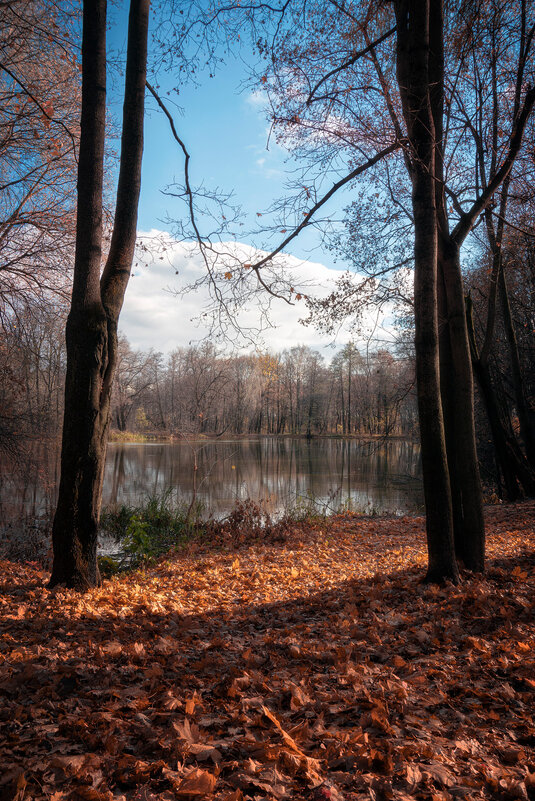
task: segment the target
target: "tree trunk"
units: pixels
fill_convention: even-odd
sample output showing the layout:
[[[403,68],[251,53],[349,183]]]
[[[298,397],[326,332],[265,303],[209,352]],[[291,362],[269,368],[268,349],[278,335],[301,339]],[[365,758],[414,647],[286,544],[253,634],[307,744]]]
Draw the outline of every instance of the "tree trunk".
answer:
[[[62,584],[81,591],[100,583],[96,554],[100,507],[110,412],[111,387],[117,359],[117,323],[129,277],[135,245],[143,143],[144,97],[146,74],[148,18],[149,0],[132,0],[130,9],[121,155],[115,219],[109,254],[101,280],[102,202],[106,101],[106,0],[84,0],[82,56],[82,109],[78,180],[78,204],[75,264],[71,308],[67,323],[67,369],[59,496],[53,527],[53,567],[49,587]]]
[[[429,37],[430,7],[429,0],[396,0],[397,30],[397,69],[404,114],[412,150],[412,199],[415,233],[415,276],[414,283],[416,372],[426,519],[428,554],[428,568],[427,579],[431,581],[458,580],[458,571],[454,551],[452,510],[440,389],[437,299],[437,270],[438,244],[435,187],[435,129],[431,106],[429,64]]]
[[[503,319],[511,360],[513,384],[521,434],[528,459],[532,469],[535,469],[535,412],[531,407],[526,397],[524,382],[520,362],[517,339],[511,312],[504,268],[502,264],[499,276],[499,288]]]
[[[453,413],[449,418],[453,429],[452,436],[455,440],[455,455],[449,468],[456,473],[462,508],[462,515],[455,533],[455,547],[457,555],[468,569],[475,571],[483,571],[485,562],[485,534],[482,495],[476,443],[473,396],[473,380],[466,320],[459,249],[449,241],[441,251],[447,309],[447,320],[451,350],[452,373],[447,386],[442,389],[450,395],[450,407]]]
[[[503,479],[508,501],[515,501],[521,496],[519,485],[526,495],[533,495],[535,491],[535,477],[517,442],[510,425],[503,418],[493,384],[487,358],[478,353],[473,322],[471,299],[469,295],[466,300],[466,307],[467,327],[470,343],[473,370],[477,380],[489,422],[498,466]]]
[[[502,418],[488,367],[478,360],[474,360],[473,366],[487,414],[498,463],[503,479],[508,501],[515,501],[523,494],[530,496],[535,495],[535,478],[513,435],[509,434]],[[522,489],[521,494],[519,484]]]
[[[481,488],[477,455],[473,403],[473,383],[466,323],[459,250],[451,241],[445,195],[444,166],[444,49],[443,0],[433,0],[430,6],[430,35],[429,81],[431,104],[436,140],[435,189],[438,235],[438,278],[439,338],[441,373],[441,395],[444,417],[447,456],[452,502],[455,552],[470,569],[482,570],[484,566],[484,544],[485,538]]]
[[[452,503],[454,539],[457,554],[458,552],[457,545],[459,534],[463,529],[462,494],[459,480],[457,439],[456,424],[456,411],[453,395],[451,388],[455,380],[451,347],[444,275],[442,267],[442,260],[439,255],[438,262],[438,283],[437,290],[438,300],[440,372],[441,399],[444,417],[446,448]],[[441,245],[441,239],[439,235],[439,248]]]

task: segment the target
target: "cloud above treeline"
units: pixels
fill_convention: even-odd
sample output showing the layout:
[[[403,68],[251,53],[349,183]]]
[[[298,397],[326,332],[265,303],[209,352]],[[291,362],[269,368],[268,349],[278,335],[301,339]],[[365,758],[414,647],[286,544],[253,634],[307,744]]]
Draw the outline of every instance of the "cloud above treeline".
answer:
[[[206,267],[199,250],[189,244],[174,241],[168,233],[154,230],[140,234],[140,242],[120,321],[120,329],[134,348],[144,350],[153,349],[164,353],[198,342],[210,336],[210,324],[202,319],[202,314],[212,303],[207,285],[178,295],[184,288],[199,281],[206,274]],[[291,306],[279,299],[272,299],[269,315],[271,327],[263,330],[258,337],[252,332],[247,340],[234,333],[221,344],[229,350],[233,345],[250,352],[253,347],[251,339],[255,339],[259,348],[279,351],[301,343],[324,351],[329,356],[332,337],[323,335],[312,327],[301,324],[300,319],[308,315],[303,302]],[[284,256],[284,267],[291,275],[291,281],[297,287],[309,286],[310,293],[323,296],[331,292],[341,271],[330,269],[320,263],[300,260],[292,256]],[[261,320],[261,305],[267,300],[260,295],[240,307],[236,319],[239,326],[250,332],[259,327]],[[248,245],[233,243],[230,247],[245,261],[254,262],[260,254]],[[340,343],[348,341],[352,336],[347,328],[341,330],[337,338]]]

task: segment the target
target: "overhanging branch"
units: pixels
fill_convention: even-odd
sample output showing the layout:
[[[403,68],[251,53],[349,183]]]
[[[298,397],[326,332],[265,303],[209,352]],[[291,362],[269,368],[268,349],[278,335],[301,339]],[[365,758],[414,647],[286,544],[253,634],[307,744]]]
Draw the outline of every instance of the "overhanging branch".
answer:
[[[292,232],[289,236],[284,239],[278,247],[269,254],[256,263],[251,264],[251,268],[258,274],[259,270],[275,256],[279,253],[294,239],[300,234],[303,229],[310,225],[315,214],[337,191],[352,180],[366,171],[388,155],[401,147],[401,142],[397,141],[381,151],[334,184],[331,188],[306,214],[303,220]]]

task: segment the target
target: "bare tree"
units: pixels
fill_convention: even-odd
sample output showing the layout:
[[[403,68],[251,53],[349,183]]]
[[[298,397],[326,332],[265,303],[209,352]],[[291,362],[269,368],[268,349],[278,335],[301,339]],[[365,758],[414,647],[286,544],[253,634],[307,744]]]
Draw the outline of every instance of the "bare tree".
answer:
[[[43,0],[14,1],[0,4],[0,249],[0,318],[17,310],[13,308],[16,298],[38,296],[41,303],[52,302],[51,291],[67,294],[69,279],[68,265],[74,249],[75,211],[73,200],[76,181],[76,154],[79,126],[78,115],[80,88],[78,33],[79,16],[74,5]]]

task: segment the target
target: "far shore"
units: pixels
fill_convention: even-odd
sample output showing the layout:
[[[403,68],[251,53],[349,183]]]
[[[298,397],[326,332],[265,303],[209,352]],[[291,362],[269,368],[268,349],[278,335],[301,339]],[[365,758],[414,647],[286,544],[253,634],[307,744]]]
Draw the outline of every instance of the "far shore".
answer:
[[[373,435],[333,433],[312,434],[296,433],[269,434],[261,433],[223,434],[185,433],[161,433],[157,432],[139,433],[127,431],[123,432],[116,430],[111,430],[108,442],[121,444],[136,443],[171,443],[188,442],[234,440],[279,439],[324,440],[353,440],[361,442],[406,441],[417,441],[417,436],[409,436],[398,434],[381,434]]]

